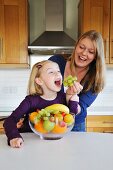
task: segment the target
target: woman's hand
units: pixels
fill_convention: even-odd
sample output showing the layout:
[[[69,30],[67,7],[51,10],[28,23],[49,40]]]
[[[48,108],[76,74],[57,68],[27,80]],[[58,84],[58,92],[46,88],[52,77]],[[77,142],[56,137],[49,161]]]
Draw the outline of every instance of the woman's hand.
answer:
[[[24,118],[22,118],[18,121],[20,122],[17,122],[17,127],[18,129],[22,127],[23,126]]]
[[[10,146],[14,148],[21,148],[23,146],[23,142],[22,138],[15,138],[11,140],[10,141]]]

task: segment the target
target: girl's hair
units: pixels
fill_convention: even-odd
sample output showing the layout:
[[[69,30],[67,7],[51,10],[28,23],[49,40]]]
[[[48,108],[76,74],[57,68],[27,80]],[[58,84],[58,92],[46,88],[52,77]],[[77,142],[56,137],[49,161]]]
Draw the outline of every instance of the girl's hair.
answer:
[[[70,69],[73,70],[74,67],[76,67],[75,62],[75,54],[76,46],[78,45],[79,41],[83,39],[88,38],[93,42],[96,49],[95,59],[90,63],[88,72],[87,73],[83,79],[82,78],[81,84],[85,86],[84,87],[83,92],[85,92],[91,89],[92,89],[93,93],[97,93],[98,94],[104,87],[105,81],[104,83],[105,79],[105,76],[104,78],[105,74],[104,75],[105,67],[105,62],[104,49],[103,40],[101,34],[95,31],[96,30],[91,30],[87,32],[86,32],[80,36],[80,38],[78,40],[75,45],[75,48],[69,60],[71,61]]]
[[[49,60],[44,60],[35,64],[34,65],[31,72],[29,80],[28,89],[28,94],[31,95],[43,95],[43,90],[40,85],[38,85],[35,81],[36,78],[40,76],[41,72],[41,68],[47,63],[53,62]]]

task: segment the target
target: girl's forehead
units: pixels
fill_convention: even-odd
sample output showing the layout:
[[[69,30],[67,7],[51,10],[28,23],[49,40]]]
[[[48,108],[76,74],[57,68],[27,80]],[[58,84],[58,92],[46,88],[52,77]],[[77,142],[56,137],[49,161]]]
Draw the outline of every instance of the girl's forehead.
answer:
[[[46,63],[43,65],[43,68],[59,68],[58,64],[54,62],[51,61]]]

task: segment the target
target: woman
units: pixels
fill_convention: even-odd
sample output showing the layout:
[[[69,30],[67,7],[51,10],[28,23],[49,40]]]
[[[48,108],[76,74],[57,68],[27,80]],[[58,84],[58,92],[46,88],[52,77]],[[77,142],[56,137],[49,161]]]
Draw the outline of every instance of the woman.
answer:
[[[75,118],[75,125],[73,129],[73,131],[85,131],[85,119],[87,115],[87,108],[93,103],[97,96],[102,90],[104,87],[104,70],[105,66],[104,55],[104,49],[102,35],[94,30],[90,30],[90,31],[84,33],[78,40],[75,45],[75,48],[71,56],[66,60],[63,56],[59,55],[55,55],[49,58],[49,60],[53,61],[58,63],[62,74],[63,78],[67,77],[69,75],[75,76],[77,77],[77,81],[74,86],[73,89],[73,93],[75,92],[78,94],[79,98],[79,103],[81,111],[80,112]],[[80,83],[83,87],[83,89],[79,94],[79,89]],[[72,90],[68,92],[72,94]],[[62,90],[66,90],[63,88],[62,86]]]

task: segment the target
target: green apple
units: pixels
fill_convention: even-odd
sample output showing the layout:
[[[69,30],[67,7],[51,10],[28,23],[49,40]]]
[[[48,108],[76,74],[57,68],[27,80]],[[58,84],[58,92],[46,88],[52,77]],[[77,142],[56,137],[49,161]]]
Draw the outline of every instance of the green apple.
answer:
[[[43,124],[44,129],[49,132],[52,130],[53,130],[54,126],[55,126],[55,122],[52,122],[48,120],[45,120]]]

